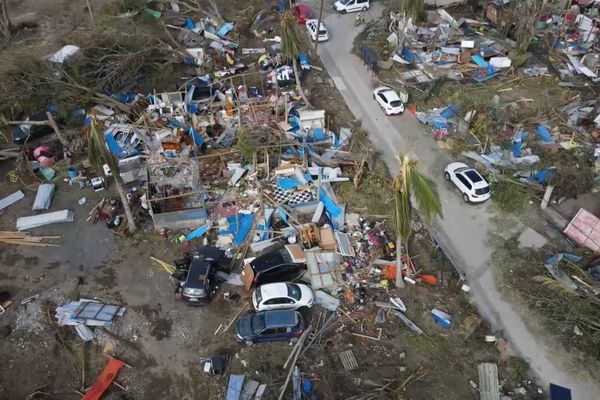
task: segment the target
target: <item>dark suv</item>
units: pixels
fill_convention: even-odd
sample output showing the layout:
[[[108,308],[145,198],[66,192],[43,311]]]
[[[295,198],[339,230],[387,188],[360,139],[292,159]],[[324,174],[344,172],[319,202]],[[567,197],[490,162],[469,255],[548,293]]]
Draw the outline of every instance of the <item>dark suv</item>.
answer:
[[[182,260],[175,261],[175,264],[179,270],[173,276],[179,280],[178,292],[181,294],[181,298],[189,304],[194,305],[204,305],[210,302],[212,293],[215,289],[213,280],[218,269],[218,261],[222,252],[217,248],[206,247],[199,250],[192,255]]]
[[[259,342],[274,341],[297,340],[302,334],[305,328],[305,322],[303,317],[298,311],[292,310],[272,310],[245,315],[237,321],[235,336],[237,341],[244,342],[249,345]]]
[[[243,281],[248,289],[251,284],[263,284],[277,282],[293,281],[304,274],[306,267],[305,263],[294,262],[286,247],[275,250],[269,251],[260,255],[250,262],[244,271]]]

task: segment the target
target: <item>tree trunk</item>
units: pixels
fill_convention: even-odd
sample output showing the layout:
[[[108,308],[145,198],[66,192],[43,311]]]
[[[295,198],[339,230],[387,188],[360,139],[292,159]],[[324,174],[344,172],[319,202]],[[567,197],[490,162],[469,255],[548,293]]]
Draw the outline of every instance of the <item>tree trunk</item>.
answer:
[[[402,238],[398,235],[396,239],[396,277],[395,286],[398,288],[404,288],[405,284],[402,275]]]
[[[6,42],[10,41],[11,33],[11,23],[8,14],[7,0],[0,0],[0,33]]]
[[[296,82],[296,88],[300,95],[303,99],[307,107],[310,107],[310,102],[309,102],[301,85],[301,81],[299,71],[298,72],[297,59],[293,58],[292,62],[293,66],[294,74]]]
[[[121,181],[115,174],[118,174],[118,171],[114,171],[113,174],[115,178],[115,182],[117,190],[123,206],[127,221],[129,233],[133,234],[137,231],[137,227],[135,221],[127,195],[126,191],[125,191]]]
[[[48,120],[48,124],[54,131],[57,137],[63,146],[64,147],[68,148],[70,144],[69,140],[68,140],[64,137],[59,129],[57,124],[53,117],[52,113],[47,111],[46,113]]]

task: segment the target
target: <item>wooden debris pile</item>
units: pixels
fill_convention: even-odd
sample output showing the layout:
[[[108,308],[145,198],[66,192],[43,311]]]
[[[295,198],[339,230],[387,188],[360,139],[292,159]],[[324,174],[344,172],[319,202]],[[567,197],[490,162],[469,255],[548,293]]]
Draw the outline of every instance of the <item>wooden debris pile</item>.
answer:
[[[43,242],[44,240],[53,239],[59,239],[63,236],[32,236],[29,232],[9,231],[0,231],[0,243],[10,244],[15,245],[19,245],[31,247],[56,247],[61,246],[58,244]]]

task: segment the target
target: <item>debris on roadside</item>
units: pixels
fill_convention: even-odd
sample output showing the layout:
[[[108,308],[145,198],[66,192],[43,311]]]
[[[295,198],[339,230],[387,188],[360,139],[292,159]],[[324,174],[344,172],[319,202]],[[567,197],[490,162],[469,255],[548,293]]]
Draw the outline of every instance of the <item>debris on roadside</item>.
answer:
[[[81,299],[78,301],[73,301],[56,308],[55,316],[59,326],[73,326],[76,332],[82,340],[87,341],[93,340],[96,337],[94,333],[89,327],[110,327],[115,317],[120,317],[124,315],[126,308],[118,305],[101,303],[99,301],[87,299]]]

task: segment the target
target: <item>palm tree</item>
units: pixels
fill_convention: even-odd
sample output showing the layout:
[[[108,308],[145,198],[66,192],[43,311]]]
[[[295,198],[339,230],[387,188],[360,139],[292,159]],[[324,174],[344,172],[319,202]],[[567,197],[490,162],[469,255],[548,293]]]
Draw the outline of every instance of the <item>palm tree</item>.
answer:
[[[419,211],[428,224],[436,216],[442,217],[442,207],[436,183],[417,170],[417,161],[410,159],[406,154],[398,157],[400,165],[400,169],[393,183],[395,202],[395,223],[397,236],[396,243],[396,287],[404,287],[404,282],[402,278],[402,241],[407,242],[412,232],[411,220],[413,209],[411,203],[411,197],[415,198]]]
[[[134,233],[137,229],[127,194],[123,186],[123,181],[118,171],[118,165],[114,157],[107,147],[103,134],[99,132],[96,123],[95,117],[92,117],[92,122],[90,128],[88,147],[88,155],[90,162],[98,175],[104,176],[104,169],[102,165],[107,164],[115,180],[116,188],[124,209],[127,221],[129,233]]]
[[[282,55],[285,61],[290,61],[291,59],[296,82],[296,88],[308,107],[310,104],[301,85],[300,76],[298,69],[297,60],[300,53],[299,47],[300,49],[299,41],[295,27],[297,23],[292,14],[289,11],[282,14],[280,20],[280,33],[282,49]]]

